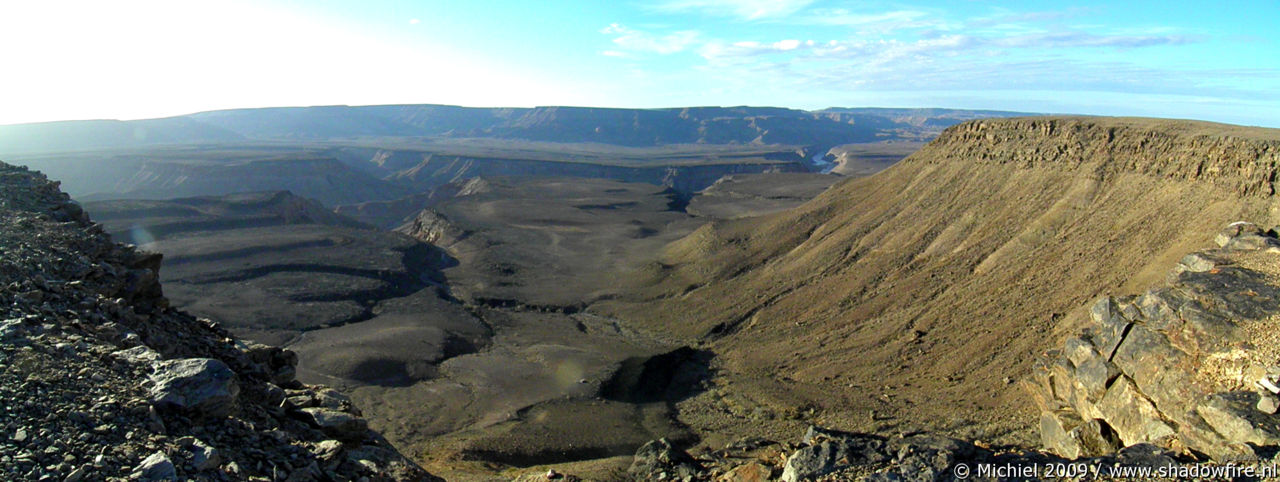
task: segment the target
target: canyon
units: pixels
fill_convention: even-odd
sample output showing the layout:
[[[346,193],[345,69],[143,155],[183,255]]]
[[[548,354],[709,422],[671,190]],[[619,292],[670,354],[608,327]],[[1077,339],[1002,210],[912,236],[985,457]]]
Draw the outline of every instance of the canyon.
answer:
[[[754,470],[767,479],[798,480],[827,475],[943,474],[956,462],[1013,457],[1024,463],[1103,457],[1148,463],[1263,455],[1278,442],[1248,385],[1197,385],[1202,391],[1173,394],[1174,382],[1146,383],[1142,359],[1195,373],[1203,360],[1241,351],[1226,370],[1252,373],[1280,363],[1268,349],[1246,345],[1268,321],[1276,280],[1269,268],[1280,245],[1266,227],[1280,225],[1274,182],[1280,159],[1280,131],[1191,121],[1067,116],[1016,117],[981,111],[834,109],[810,112],[766,108],[608,109],[470,109],[441,106],[384,106],[224,111],[146,122],[0,128],[0,135],[91,131],[77,151],[50,151],[32,139],[12,159],[68,174],[103,161],[98,180],[72,173],[64,185],[111,237],[164,255],[159,277],[167,302],[237,336],[295,352],[297,384],[342,390],[379,436],[430,473],[451,480],[508,480],[557,473],[599,481],[681,475],[701,481]],[[1166,282],[1185,299],[1154,289],[1175,312],[1191,305],[1241,326],[1225,346],[1197,340],[1207,329],[1126,297]],[[1112,324],[1127,334],[1124,356],[1101,357]],[[1116,409],[1116,397],[1148,401],[1152,411]],[[846,454],[820,463],[820,451]]]

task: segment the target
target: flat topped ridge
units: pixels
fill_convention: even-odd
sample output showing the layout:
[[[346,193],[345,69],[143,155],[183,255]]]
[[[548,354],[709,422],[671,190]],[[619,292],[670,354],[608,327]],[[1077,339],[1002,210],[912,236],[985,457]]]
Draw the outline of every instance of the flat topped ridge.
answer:
[[[1101,178],[1127,174],[1137,174],[1175,181],[1205,182],[1244,196],[1270,196],[1276,193],[1274,182],[1280,168],[1280,129],[1248,127],[1197,121],[1126,117],[1044,116],[975,120],[953,126],[902,163],[905,167],[916,164],[958,163],[1079,173]]]
[[[940,138],[957,131],[971,131],[993,129],[1018,129],[1027,128],[1040,129],[1046,126],[1071,127],[1079,129],[1096,128],[1104,129],[1121,128],[1155,132],[1178,137],[1207,137],[1234,138],[1265,142],[1280,142],[1280,129],[1237,125],[1195,120],[1159,118],[1062,115],[1058,116],[1034,116],[978,119],[959,124],[947,130]]]

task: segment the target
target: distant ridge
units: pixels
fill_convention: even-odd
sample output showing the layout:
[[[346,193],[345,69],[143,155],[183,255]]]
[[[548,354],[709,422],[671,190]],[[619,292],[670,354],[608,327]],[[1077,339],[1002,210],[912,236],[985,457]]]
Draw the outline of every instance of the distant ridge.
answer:
[[[897,139],[928,140],[946,126],[978,117],[1008,117],[1027,113],[941,109],[832,108],[814,112],[776,107],[697,107],[642,109],[581,107],[481,108],[424,104],[412,105],[284,107],[210,111],[167,118],[126,121],[102,120],[68,121],[0,126],[0,155],[178,144],[214,144],[252,140],[322,140],[338,138],[452,136],[563,142],[592,142],[630,146],[648,146],[695,143],[718,144],[745,144],[824,145]]]

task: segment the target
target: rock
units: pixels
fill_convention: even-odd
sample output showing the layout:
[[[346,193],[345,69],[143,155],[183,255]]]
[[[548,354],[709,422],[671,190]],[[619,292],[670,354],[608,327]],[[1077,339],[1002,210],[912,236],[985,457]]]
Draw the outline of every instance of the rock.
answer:
[[[198,471],[212,470],[218,468],[222,462],[222,458],[220,452],[216,449],[196,439],[190,447],[191,463]]]
[[[147,365],[160,359],[160,354],[154,350],[144,345],[140,345],[131,348],[119,350],[111,353],[112,358],[113,357],[129,363],[141,365]]]
[[[1121,449],[1117,455],[1118,463],[1128,466],[1157,468],[1173,466],[1178,465],[1173,453],[1153,444],[1144,443],[1142,444],[1137,444]]]
[[[352,405],[351,399],[345,395],[332,389],[327,388],[318,391],[314,393],[315,406],[329,408],[339,410],[348,410]]]
[[[841,462],[844,453],[840,445],[831,441],[823,441],[816,445],[805,446],[794,452],[786,460],[780,481],[789,482],[797,482],[814,478],[831,473],[848,465]]]
[[[205,358],[184,359],[156,362],[151,378],[153,385],[150,391],[152,403],[161,408],[172,407],[182,409],[196,416],[215,418],[227,416],[233,409],[239,389],[234,373],[220,360]]]
[[[169,458],[162,452],[158,451],[147,457],[136,467],[131,477],[139,480],[148,481],[177,480],[176,468]]]
[[[367,434],[367,421],[345,412],[322,407],[310,407],[299,410],[303,416],[304,420],[331,436],[346,440],[362,440]]]
[[[1174,435],[1174,430],[1166,422],[1151,400],[1146,398],[1127,377],[1120,377],[1108,390],[1098,406],[1108,424],[1113,427],[1121,440],[1127,444],[1132,444],[1164,440]]]
[[[1115,308],[1115,301],[1108,297],[1099,300],[1091,307],[1090,314],[1091,318],[1095,324],[1091,329],[1093,343],[1101,354],[1109,359],[1118,347],[1129,327],[1130,322],[1121,315]]]
[[[1211,395],[1196,408],[1197,413],[1217,432],[1228,440],[1249,443],[1260,446],[1280,444],[1280,418],[1259,412],[1256,408],[1259,402],[1259,393],[1244,391],[1237,391]]]
[[[889,452],[898,452],[900,459],[902,451],[935,451],[952,453],[959,457],[967,458],[972,456],[978,449],[971,443],[953,438],[930,434],[922,434],[905,437],[889,439]]]
[[[701,470],[701,466],[685,451],[674,446],[664,438],[645,443],[637,450],[632,463],[628,470],[628,474],[638,480],[657,480],[660,474],[667,474],[668,477],[673,475],[679,478],[693,477]]]
[[[922,481],[947,480],[952,476],[951,467],[960,461],[971,460],[983,450],[971,444],[955,439],[929,434],[924,434],[907,437],[890,439],[889,444],[891,448],[897,451],[897,455],[890,465],[869,476],[864,480],[875,481]]]
[[[1204,252],[1198,252],[1184,256],[1179,262],[1174,272],[1207,272],[1221,265],[1228,264],[1224,258]]]
[[[276,385],[267,383],[269,384],[265,384],[263,393],[265,403],[273,407],[279,407],[285,399],[285,391],[280,387]]]
[[[1244,235],[1265,235],[1265,231],[1255,224],[1247,221],[1238,221],[1230,224],[1217,234],[1215,238],[1216,245],[1224,247],[1234,238]]]
[[[316,444],[316,446],[311,450],[317,459],[327,462],[336,459],[341,453],[343,448],[342,443],[336,440],[325,440]]]
[[[1280,400],[1274,395],[1270,393],[1258,393],[1258,402],[1255,407],[1258,411],[1269,415],[1276,414],[1278,408],[1280,408]]]
[[[236,461],[230,461],[225,468],[225,471],[230,475],[234,477],[239,477],[243,475],[243,471]]]
[[[309,464],[290,473],[284,482],[308,482],[322,480],[324,476],[323,472],[315,461],[311,461]]]
[[[726,473],[717,480],[720,482],[765,482],[773,480],[773,469],[770,467],[759,462],[752,461],[738,466]]]
[[[15,433],[12,438],[12,440],[19,443],[24,442],[28,439],[28,432],[23,428],[19,428]]]
[[[63,479],[63,482],[78,482],[82,480],[88,472],[87,466],[82,465],[71,472]]]
[[[1280,240],[1268,236],[1252,235],[1244,235],[1232,239],[1222,248],[1232,251],[1250,251],[1268,249],[1280,249]]]
[[[1119,439],[1106,423],[1097,419],[1082,421],[1075,412],[1070,410],[1059,410],[1042,412],[1040,427],[1043,447],[1052,453],[1071,459],[1100,456],[1113,453],[1121,447]]]
[[[236,344],[236,347],[246,354],[250,359],[262,366],[268,371],[271,383],[278,385],[288,385],[295,380],[298,359],[297,354],[290,350],[249,341],[241,341]]]

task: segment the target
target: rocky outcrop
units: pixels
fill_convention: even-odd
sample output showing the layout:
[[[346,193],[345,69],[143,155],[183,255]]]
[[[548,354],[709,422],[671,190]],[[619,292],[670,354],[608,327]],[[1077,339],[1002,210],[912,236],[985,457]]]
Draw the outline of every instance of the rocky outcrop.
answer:
[[[398,227],[396,231],[407,235],[426,243],[441,246],[447,246],[467,235],[467,231],[451,221],[442,213],[429,209],[423,209],[412,219]]]
[[[153,372],[149,378],[152,384],[150,401],[154,407],[171,407],[183,410],[195,416],[212,418],[225,417],[232,412],[239,387],[235,379],[235,374],[220,360],[208,358],[190,358],[184,359],[158,361],[152,365]]]
[[[417,212],[453,198],[488,192],[490,183],[484,178],[476,177],[445,184],[429,190],[391,201],[373,201],[349,205],[336,206],[334,212],[386,229],[393,229],[409,221]]]
[[[1280,416],[1276,416],[1276,375],[1280,373],[1280,348],[1275,337],[1280,324],[1280,272],[1280,241],[1251,223],[1233,223],[1215,238],[1221,247],[1185,255],[1171,273],[1169,283],[1138,296],[1105,297],[1096,301],[1088,312],[1092,324],[1036,366],[1028,385],[1041,410],[1041,436],[1045,448],[1069,458],[1105,454],[1127,444],[1151,443],[1189,454],[1204,455],[1221,461],[1253,457],[1280,444]],[[1242,189],[1264,189],[1261,184],[1241,185]]]
[[[286,397],[323,396],[323,388],[302,385],[291,378],[297,359],[280,350],[238,343],[226,330],[169,307],[156,280],[161,258],[114,242],[52,183],[27,169],[0,164],[0,365],[0,397],[9,407],[0,414],[0,429],[7,433],[0,445],[0,478],[12,480],[81,479],[323,480],[435,480],[358,422],[359,411],[347,404],[330,406],[319,424],[305,408],[285,403]]]
[[[930,156],[913,156],[927,164],[958,161],[979,165],[1012,165],[1026,168],[1043,167],[1063,171],[1088,170],[1103,178],[1125,173],[1135,173],[1168,179],[1208,182],[1245,196],[1268,196],[1274,194],[1276,174],[1280,166],[1280,138],[1273,129],[1249,128],[1203,122],[1126,118],[1110,118],[1103,121],[1086,117],[1037,117],[1029,118],[972,121],[947,130],[926,148]]]

